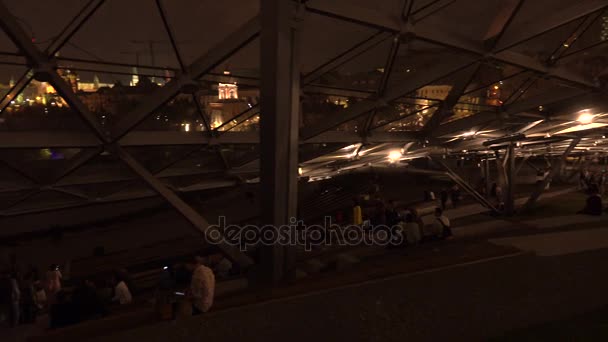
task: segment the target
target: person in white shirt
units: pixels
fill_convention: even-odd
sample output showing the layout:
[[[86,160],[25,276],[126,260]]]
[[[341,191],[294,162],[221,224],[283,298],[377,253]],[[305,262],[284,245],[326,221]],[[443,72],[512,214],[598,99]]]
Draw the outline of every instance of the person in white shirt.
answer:
[[[451,228],[449,219],[443,214],[443,210],[440,208],[435,208],[435,219],[433,225],[433,233],[434,237],[439,238],[448,238],[452,236]]]
[[[193,306],[193,313],[194,315],[206,312],[210,309],[213,304],[215,285],[215,276],[212,270],[203,264],[201,257],[195,257],[187,263],[188,269],[192,271],[192,277],[188,297],[191,301]]]
[[[112,299],[113,302],[118,302],[122,305],[129,304],[132,302],[132,296],[123,276],[119,273],[114,275],[116,285],[115,286],[114,296]]]

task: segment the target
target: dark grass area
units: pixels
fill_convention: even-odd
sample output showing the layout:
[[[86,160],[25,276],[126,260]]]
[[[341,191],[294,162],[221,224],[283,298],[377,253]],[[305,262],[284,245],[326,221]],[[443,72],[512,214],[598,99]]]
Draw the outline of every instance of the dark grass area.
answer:
[[[604,307],[600,309],[564,320],[555,321],[511,332],[497,338],[490,340],[494,342],[519,341],[608,341],[608,307]]]

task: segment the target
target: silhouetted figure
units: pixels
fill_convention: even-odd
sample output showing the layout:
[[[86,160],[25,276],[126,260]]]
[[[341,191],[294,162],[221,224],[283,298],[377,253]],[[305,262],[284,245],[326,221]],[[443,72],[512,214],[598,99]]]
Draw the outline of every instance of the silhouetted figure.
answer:
[[[449,195],[447,189],[443,188],[442,189],[440,193],[441,208],[444,210],[446,209]]]
[[[387,220],[386,219],[386,209],[383,202],[379,200],[376,204],[376,209],[375,207],[374,213],[371,219],[371,222],[372,226],[382,225],[386,224]]]
[[[89,279],[85,279],[78,288],[76,288],[73,294],[72,300],[75,311],[76,309],[77,316],[80,321],[96,318],[106,315],[107,311],[99,295],[98,295],[96,287],[93,281]]]
[[[451,190],[451,198],[453,207],[455,207],[459,204],[461,196],[460,190],[458,186],[459,185],[454,185]]]
[[[65,291],[61,290],[55,294],[55,303],[51,305],[49,314],[50,318],[50,329],[60,328],[74,324],[78,322],[77,311],[73,304],[69,299]]]
[[[22,322],[27,324],[35,322],[37,309],[35,301],[34,278],[34,274],[29,270],[24,276],[20,285],[21,296],[21,300]]]
[[[385,216],[386,216],[386,224],[390,226],[392,226],[398,224],[400,220],[399,215],[395,207],[395,204],[393,200],[389,200],[388,203]]]
[[[602,215],[603,209],[603,205],[601,196],[599,195],[599,191],[597,185],[593,184],[589,187],[590,191],[589,197],[587,198],[585,207],[578,214],[597,215]]]
[[[362,209],[357,199],[353,199],[353,219],[352,221],[353,225],[362,225],[363,221],[362,213]]]

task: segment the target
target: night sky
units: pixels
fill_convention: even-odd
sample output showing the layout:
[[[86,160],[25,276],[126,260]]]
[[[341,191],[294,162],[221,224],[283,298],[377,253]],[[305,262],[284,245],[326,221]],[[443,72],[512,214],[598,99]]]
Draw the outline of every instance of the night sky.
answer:
[[[132,42],[154,40],[155,65],[176,68],[178,64],[170,45],[154,0],[107,0],[102,6],[60,52],[60,56],[97,60],[136,63],[135,52],[140,52],[140,64],[151,64],[149,45]],[[164,2],[168,17],[184,60],[187,65],[256,14],[259,9],[259,0],[172,0]],[[373,29],[315,15],[310,13],[302,26],[301,45],[301,59],[303,72],[309,71],[374,33]],[[5,0],[6,4],[23,25],[25,30],[34,36],[39,47],[44,48],[88,1],[82,0]],[[424,27],[442,27],[451,34],[477,40],[481,39],[503,0],[460,0],[418,24]],[[217,68],[216,72],[228,69],[256,69],[259,64],[259,41],[256,40]],[[368,71],[372,67],[383,64],[387,52],[384,44],[351,64],[346,72]],[[545,1],[539,0],[529,0],[513,23],[514,28],[537,19],[542,13]],[[402,0],[348,0],[349,3],[399,15]],[[25,71],[24,67],[0,65],[0,83],[6,83],[11,76],[16,78]],[[15,52],[15,48],[9,40],[0,33],[0,51]],[[117,79],[125,80],[125,76],[113,76],[97,72],[101,82],[112,82]],[[568,5],[569,0],[551,1],[553,9]],[[432,0],[417,0],[413,8],[420,8]],[[81,72],[81,78],[86,81],[92,80],[92,74]]]

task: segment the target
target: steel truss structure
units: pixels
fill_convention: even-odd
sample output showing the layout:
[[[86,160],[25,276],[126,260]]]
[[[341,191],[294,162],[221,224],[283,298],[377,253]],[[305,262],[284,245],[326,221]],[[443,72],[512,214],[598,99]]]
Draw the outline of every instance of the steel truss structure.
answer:
[[[382,164],[405,166],[409,160],[438,154],[479,159],[503,148],[515,158],[546,154],[551,155],[606,153],[603,127],[608,125],[606,83],[608,72],[608,43],[602,34],[608,19],[607,0],[579,0],[560,6],[527,0],[458,1],[428,0],[331,1],[320,0],[294,1],[262,0],[259,8],[228,33],[219,35],[210,24],[208,34],[222,37],[196,58],[187,59],[173,6],[164,0],[151,0],[144,3],[154,11],[175,63],[169,66],[146,65],[69,53],[75,38],[106,8],[121,11],[117,0],[90,0],[52,36],[46,47],[34,42],[27,20],[0,1],[0,26],[8,39],[0,54],[0,64],[21,69],[21,75],[0,99],[0,155],[5,176],[0,188],[2,198],[1,217],[62,208],[161,195],[203,232],[207,221],[180,198],[179,193],[232,186],[257,179],[270,190],[263,213],[270,223],[281,223],[295,213],[295,187],[298,176],[314,179],[369,165]],[[140,95],[136,104],[113,114],[111,123],[104,120],[83,102],[82,94],[66,81],[65,70],[130,76],[134,67],[140,79],[166,78],[165,82]],[[14,102],[32,81],[49,84],[84,129],[35,128],[5,123],[19,114]],[[258,93],[261,100],[214,125],[212,115],[199,99],[216,93],[217,83],[231,83]],[[147,121],[163,118],[162,109],[185,97],[198,118],[186,124],[201,126],[198,130],[166,128],[140,129]],[[125,186],[100,196],[89,191],[90,187],[121,183]],[[47,151],[62,151],[61,160],[25,157]],[[244,264],[253,262],[244,255],[225,246],[226,254]],[[518,135],[516,144],[483,144],[489,140]],[[244,54],[250,68],[240,70],[234,57]],[[593,117],[588,123],[577,121],[584,109]],[[50,200],[41,193],[58,195],[65,200]],[[400,156],[388,158],[390,151],[400,151]],[[246,1],[234,1],[234,5],[244,5]]]

